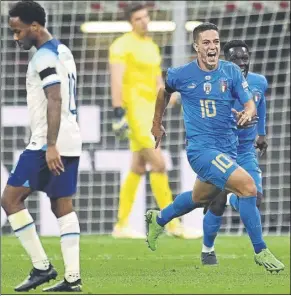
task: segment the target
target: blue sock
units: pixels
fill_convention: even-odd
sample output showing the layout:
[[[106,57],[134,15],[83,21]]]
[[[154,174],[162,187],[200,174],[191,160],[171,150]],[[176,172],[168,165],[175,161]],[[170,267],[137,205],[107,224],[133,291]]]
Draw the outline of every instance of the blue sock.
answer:
[[[194,201],[192,199],[192,191],[190,191],[179,194],[169,206],[160,211],[159,215],[157,217],[157,222],[160,226],[164,226],[173,219],[181,216],[195,209],[196,206]]]
[[[220,228],[222,219],[222,216],[217,216],[213,214],[210,210],[208,210],[204,217],[203,222],[203,244],[208,247],[210,248],[213,247],[214,243],[214,241]]]
[[[233,209],[235,209],[238,213],[239,209],[239,199],[235,194],[231,194],[229,201],[229,202]]]
[[[239,203],[239,210],[240,216],[242,220],[250,238],[254,248],[255,253],[259,253],[262,249],[266,249],[267,248],[265,243],[263,239],[262,232],[261,219],[259,211],[257,207],[256,206],[256,197],[254,196],[252,197],[241,197]]]

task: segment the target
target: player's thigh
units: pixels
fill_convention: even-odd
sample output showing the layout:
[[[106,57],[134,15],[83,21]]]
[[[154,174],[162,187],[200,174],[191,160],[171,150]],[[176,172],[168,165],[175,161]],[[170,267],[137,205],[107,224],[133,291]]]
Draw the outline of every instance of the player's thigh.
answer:
[[[79,166],[79,157],[78,156],[74,157],[61,157],[64,167],[64,171],[60,175],[56,176],[52,174],[50,180],[44,188],[43,191],[48,195],[51,200],[56,200],[56,199],[68,197],[70,200],[72,196],[74,196],[77,191],[78,168]]]
[[[146,170],[146,162],[141,152],[142,151],[135,151],[133,152],[132,153],[131,170],[133,172],[137,174],[141,175],[145,174]]]
[[[233,159],[226,154],[218,150],[214,149],[208,149],[204,147],[200,149],[197,147],[191,148],[187,147],[187,156],[189,163],[194,171],[202,181],[210,183],[222,190],[225,190],[225,185],[229,177],[236,169],[238,165]]]
[[[237,161],[240,166],[246,171],[248,172],[253,179],[254,181],[258,192],[262,193],[263,192],[262,187],[262,173],[260,168],[259,165],[257,157],[255,153],[242,153],[244,154],[239,154],[238,157]]]
[[[240,166],[234,171],[233,171],[226,183],[226,189],[230,190],[232,192],[240,197],[244,197],[255,196],[257,195],[257,191],[255,183],[253,179],[249,173],[241,167]]]
[[[157,149],[153,148],[151,148],[143,149],[141,152],[145,159],[147,163],[149,163],[152,172],[156,172],[163,173],[166,171],[166,166],[165,159],[160,148],[159,147]]]
[[[192,193],[192,198],[194,202],[204,204],[210,201],[222,191],[214,185],[208,182],[205,182],[198,178],[197,178],[194,184],[193,190]]]

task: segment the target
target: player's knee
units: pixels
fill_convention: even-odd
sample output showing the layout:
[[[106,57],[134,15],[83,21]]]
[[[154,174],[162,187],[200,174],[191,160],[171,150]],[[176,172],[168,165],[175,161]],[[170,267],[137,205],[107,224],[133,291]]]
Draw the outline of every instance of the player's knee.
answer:
[[[198,194],[194,194],[194,192],[192,192],[192,199],[195,204],[196,208],[198,208],[205,207],[209,205],[209,199],[205,196],[201,196],[203,195],[199,196]]]
[[[131,168],[131,171],[134,173],[138,175],[144,175],[146,172],[146,167],[141,165],[137,165],[139,166],[135,166]]]
[[[18,211],[21,206],[28,195],[28,192],[23,192],[17,189],[18,190],[14,190],[13,187],[6,187],[4,190],[1,200],[1,207],[3,208],[7,215],[9,215],[13,213]]]
[[[161,162],[158,162],[152,165],[152,167],[151,171],[157,173],[165,173],[166,171],[166,166],[164,162],[163,161],[159,161]]]
[[[72,197],[62,197],[64,198],[52,199],[51,200],[51,209],[55,216],[58,218],[62,217],[74,211],[72,200]]]
[[[211,203],[209,207],[209,209],[214,215],[218,216],[222,216],[224,212],[226,204],[227,198],[227,196],[225,192],[221,192]]]
[[[257,189],[255,184],[252,178],[250,176],[246,182],[243,182],[243,187],[242,185],[240,197],[244,197],[257,196]]]

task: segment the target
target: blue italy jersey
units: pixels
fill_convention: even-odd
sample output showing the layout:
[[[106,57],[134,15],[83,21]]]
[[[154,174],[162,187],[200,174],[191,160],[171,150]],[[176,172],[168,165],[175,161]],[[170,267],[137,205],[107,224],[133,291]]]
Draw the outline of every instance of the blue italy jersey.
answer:
[[[242,153],[254,150],[254,141],[257,135],[265,135],[266,133],[265,129],[266,113],[266,104],[265,93],[268,87],[268,83],[265,76],[250,72],[249,72],[246,79],[249,85],[249,87],[253,95],[253,98],[257,108],[257,112],[259,119],[257,126],[251,128],[238,130],[238,141],[239,139],[238,153]],[[243,106],[237,101],[234,102],[234,108],[239,111],[243,110]]]
[[[181,94],[186,134],[186,138],[191,142],[195,141],[204,144],[211,145],[220,142],[224,139],[236,139],[236,134],[234,130],[236,126],[231,109],[236,100],[243,104],[250,100],[252,96],[247,82],[243,76],[239,67],[231,62],[219,60],[219,65],[217,69],[212,71],[204,71],[200,69],[196,60],[177,68],[169,68],[167,73],[166,84],[166,89],[169,88],[173,91],[177,91]]]

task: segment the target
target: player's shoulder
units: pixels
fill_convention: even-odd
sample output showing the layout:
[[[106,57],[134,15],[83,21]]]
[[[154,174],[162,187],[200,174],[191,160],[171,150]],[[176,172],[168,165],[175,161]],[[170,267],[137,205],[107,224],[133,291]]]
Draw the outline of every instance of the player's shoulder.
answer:
[[[70,50],[66,45],[62,44],[59,40],[55,39],[51,39],[43,44],[42,47],[41,45],[33,56],[35,60],[42,59],[50,57],[58,57],[65,54],[71,57],[72,55],[71,51]]]
[[[169,67],[167,71],[168,75],[172,75],[181,77],[181,79],[184,75],[188,75],[190,69],[193,69],[193,65],[194,61],[192,61],[190,62],[180,66],[174,67]]]
[[[263,85],[267,85],[268,83],[266,77],[264,75],[252,72],[248,72],[247,78],[248,82],[250,79],[250,81],[254,81]]]
[[[118,46],[123,46],[127,44],[127,45],[132,42],[133,39],[130,33],[131,32],[127,32],[116,38],[115,38],[110,47],[112,48]]]
[[[220,68],[220,69],[225,71],[228,72],[238,71],[241,72],[240,68],[238,67],[240,66],[238,66],[232,62],[224,60],[219,60]]]

